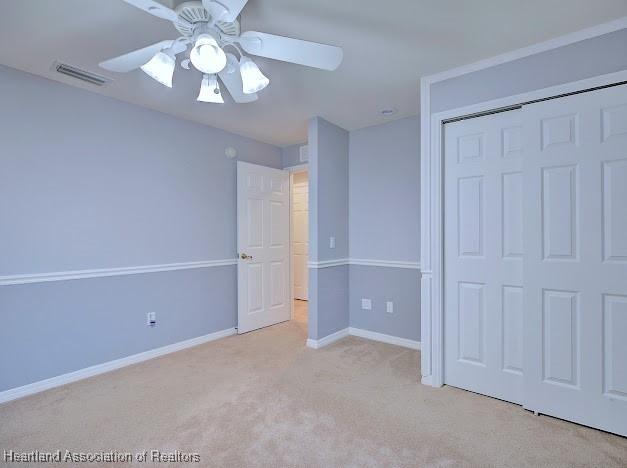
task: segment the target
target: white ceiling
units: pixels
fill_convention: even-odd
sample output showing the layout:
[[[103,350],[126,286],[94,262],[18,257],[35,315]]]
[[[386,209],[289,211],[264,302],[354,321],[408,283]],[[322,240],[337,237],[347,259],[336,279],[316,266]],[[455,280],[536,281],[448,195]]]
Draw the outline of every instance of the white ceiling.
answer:
[[[377,124],[388,120],[417,114],[419,109],[419,77],[462,65],[627,15],[627,1],[623,0],[318,0],[250,0],[242,14],[242,30],[256,30],[341,46],[344,50],[344,61],[337,71],[328,72],[261,58],[255,60],[271,81],[256,103],[215,105],[195,102],[201,77],[199,73],[177,69],[173,90],[165,88],[138,70],[124,75],[105,71],[96,66],[101,61],[158,41],[178,37],[172,24],[149,15],[119,0],[2,0],[0,4],[0,63],[95,92],[281,146],[302,142],[306,139],[306,122],[309,117],[319,115],[349,130]],[[108,86],[98,89],[50,71],[55,59],[113,78]],[[392,117],[382,117],[380,110],[394,107],[398,112]],[[160,0],[169,7],[178,4],[179,0]]]

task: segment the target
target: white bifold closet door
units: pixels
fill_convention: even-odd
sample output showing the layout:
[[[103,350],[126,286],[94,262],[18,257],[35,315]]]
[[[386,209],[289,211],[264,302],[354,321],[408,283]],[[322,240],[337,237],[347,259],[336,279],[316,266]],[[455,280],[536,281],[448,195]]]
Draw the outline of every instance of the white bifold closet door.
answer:
[[[627,86],[617,86],[525,106],[523,110],[525,217],[524,255],[525,359],[525,407],[544,413],[627,436]]]
[[[627,436],[627,86],[622,85],[526,105],[521,109],[445,125],[445,227],[445,296],[445,383],[473,391],[522,404],[525,408]]]
[[[522,304],[523,268],[523,240],[522,236],[523,202],[521,129],[520,110],[445,124],[445,268],[445,318],[445,383],[479,393],[522,404],[523,374],[523,311]]]

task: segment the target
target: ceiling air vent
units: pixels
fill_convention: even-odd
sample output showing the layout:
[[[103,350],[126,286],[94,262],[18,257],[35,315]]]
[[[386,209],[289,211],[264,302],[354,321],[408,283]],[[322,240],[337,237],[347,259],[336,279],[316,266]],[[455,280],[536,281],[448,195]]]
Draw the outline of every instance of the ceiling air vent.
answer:
[[[61,63],[55,62],[53,66],[55,70],[59,73],[99,86],[102,86],[110,82],[111,80],[102,76],[83,70],[73,66]]]

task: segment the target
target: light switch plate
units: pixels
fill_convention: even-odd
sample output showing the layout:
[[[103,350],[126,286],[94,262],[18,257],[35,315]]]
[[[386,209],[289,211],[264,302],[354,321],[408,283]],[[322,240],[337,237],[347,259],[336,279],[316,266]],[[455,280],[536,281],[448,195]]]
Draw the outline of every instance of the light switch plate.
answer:
[[[147,320],[147,325],[152,327],[156,325],[156,312],[148,312],[146,316]]]
[[[364,310],[371,310],[372,308],[372,303],[371,299],[367,299],[363,298],[361,300],[361,308]]]

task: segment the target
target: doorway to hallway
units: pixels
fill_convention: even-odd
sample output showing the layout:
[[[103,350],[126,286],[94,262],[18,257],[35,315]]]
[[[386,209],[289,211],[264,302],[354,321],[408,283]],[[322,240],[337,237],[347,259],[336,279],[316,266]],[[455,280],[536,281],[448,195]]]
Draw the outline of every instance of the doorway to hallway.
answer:
[[[309,213],[308,204],[309,184],[307,171],[292,172],[291,179],[291,238],[292,284],[293,310],[292,319],[307,332],[308,305],[308,245]]]

